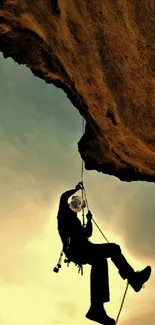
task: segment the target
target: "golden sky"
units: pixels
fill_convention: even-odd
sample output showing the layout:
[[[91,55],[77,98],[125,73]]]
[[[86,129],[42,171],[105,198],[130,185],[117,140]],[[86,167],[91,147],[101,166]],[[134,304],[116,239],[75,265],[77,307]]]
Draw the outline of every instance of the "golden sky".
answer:
[[[23,66],[19,66],[10,59],[4,60],[1,54],[0,59],[0,73],[3,79],[3,84],[0,90],[1,99],[0,108],[0,147],[1,151],[0,168],[0,284],[0,325],[66,325],[83,323],[82,325],[94,323],[87,320],[85,315],[89,307],[89,282],[90,266],[84,266],[84,276],[79,275],[77,269],[73,263],[69,268],[64,264],[58,275],[53,272],[53,268],[57,262],[61,248],[61,243],[58,235],[56,218],[60,195],[64,191],[73,187],[80,181],[81,161],[77,148],[77,143],[81,137],[82,119],[75,107],[73,107],[62,91],[51,85],[47,85],[41,80],[33,76],[29,70]],[[85,186],[87,193],[89,205],[96,220],[110,242],[115,242],[121,246],[124,255],[136,270],[140,270],[150,263],[152,267],[152,277],[140,293],[135,293],[130,286],[118,324],[123,325],[154,325],[155,311],[154,313],[155,297],[154,289],[155,281],[154,271],[155,257],[155,241],[154,237],[155,225],[154,184],[150,184],[139,182],[126,183],[120,182],[117,178],[92,171],[85,171]],[[115,318],[118,312],[126,284],[119,275],[114,265],[109,260],[111,302],[105,305],[106,309],[110,316]],[[93,242],[104,242],[102,236],[94,226]]]

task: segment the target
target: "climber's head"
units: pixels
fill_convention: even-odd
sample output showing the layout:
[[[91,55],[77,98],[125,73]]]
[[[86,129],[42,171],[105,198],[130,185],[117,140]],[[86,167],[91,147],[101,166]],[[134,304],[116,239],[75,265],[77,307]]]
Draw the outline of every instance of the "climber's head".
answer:
[[[84,208],[86,207],[86,204],[84,200],[79,196],[72,196],[71,202],[69,204],[70,209],[74,211],[75,212],[79,212]]]

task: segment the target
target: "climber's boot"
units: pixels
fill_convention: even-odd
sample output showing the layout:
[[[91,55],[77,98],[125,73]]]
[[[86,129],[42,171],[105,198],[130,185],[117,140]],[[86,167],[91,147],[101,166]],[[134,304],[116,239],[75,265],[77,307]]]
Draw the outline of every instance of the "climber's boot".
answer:
[[[128,278],[128,281],[129,283],[136,292],[139,292],[143,286],[145,282],[147,282],[150,277],[151,273],[151,268],[152,267],[148,266],[146,268],[141,271],[135,272]]]
[[[115,321],[114,319],[109,317],[106,313],[105,309],[103,307],[99,309],[95,308],[91,306],[86,315],[86,318],[95,322],[97,322],[101,324],[108,325],[115,325]]]

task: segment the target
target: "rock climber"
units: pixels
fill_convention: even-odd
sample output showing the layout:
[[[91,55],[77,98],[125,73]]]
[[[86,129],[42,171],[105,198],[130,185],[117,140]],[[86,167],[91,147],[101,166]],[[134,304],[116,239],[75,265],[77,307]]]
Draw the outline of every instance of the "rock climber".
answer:
[[[114,243],[110,243],[94,244],[87,239],[92,236],[93,229],[92,224],[92,214],[90,209],[86,215],[87,219],[87,223],[84,228],[76,214],[86,207],[85,201],[81,197],[73,195],[79,190],[83,188],[83,183],[79,182],[75,187],[75,188],[65,192],[61,195],[57,217],[58,221],[58,229],[63,245],[63,250],[67,258],[71,261],[78,264],[91,264],[90,287],[90,307],[86,315],[87,319],[106,325],[115,325],[115,320],[108,316],[103,304],[110,301],[108,267],[107,258],[110,258],[117,268],[121,277],[125,280],[126,278],[134,291],[139,292],[144,284],[149,278],[151,274],[151,268],[149,265],[141,271],[135,272],[123,255],[120,246]],[[68,203],[68,199],[72,196],[70,203]]]

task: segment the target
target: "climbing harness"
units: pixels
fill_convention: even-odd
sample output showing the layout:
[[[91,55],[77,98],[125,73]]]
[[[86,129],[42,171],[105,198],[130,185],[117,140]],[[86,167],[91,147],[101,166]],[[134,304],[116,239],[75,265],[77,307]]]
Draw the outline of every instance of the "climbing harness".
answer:
[[[82,186],[81,191],[82,189],[82,199],[85,200],[87,209],[90,212],[88,202],[85,189],[84,186],[84,163],[82,158],[81,178]],[[129,284],[128,280],[127,283],[123,297],[121,303],[120,308],[118,312],[116,320],[115,325],[118,323],[118,320],[122,310],[127,292]],[[58,273],[60,268],[61,268],[61,264],[63,255],[64,254],[63,249],[62,249],[57,265],[53,270],[54,272]],[[91,219],[102,235],[107,242],[108,244],[109,242],[108,240],[102,231],[93,218]],[[82,276],[83,274],[83,265],[74,263],[79,268],[78,273],[82,272],[81,273]],[[82,208],[82,212],[83,228],[85,225],[85,219],[84,208]],[[66,258],[63,260],[65,261],[63,262],[67,264],[68,268],[71,261],[67,258]],[[84,134],[84,119],[83,117],[82,130],[82,134]],[[69,247],[70,242],[67,243],[68,247]]]

